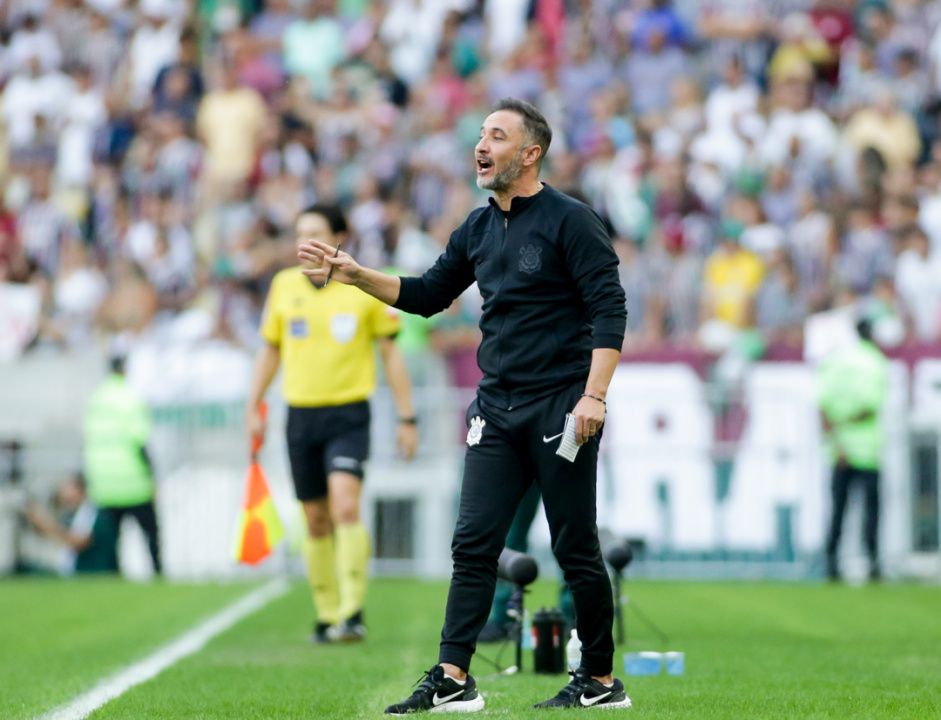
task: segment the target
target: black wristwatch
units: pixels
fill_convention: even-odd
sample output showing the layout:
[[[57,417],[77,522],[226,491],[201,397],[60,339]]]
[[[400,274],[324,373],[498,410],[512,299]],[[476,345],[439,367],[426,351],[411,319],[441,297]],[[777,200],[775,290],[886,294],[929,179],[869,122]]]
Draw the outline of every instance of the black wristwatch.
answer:
[[[413,417],[399,418],[399,423],[409,425],[417,425],[417,419],[414,415]]]

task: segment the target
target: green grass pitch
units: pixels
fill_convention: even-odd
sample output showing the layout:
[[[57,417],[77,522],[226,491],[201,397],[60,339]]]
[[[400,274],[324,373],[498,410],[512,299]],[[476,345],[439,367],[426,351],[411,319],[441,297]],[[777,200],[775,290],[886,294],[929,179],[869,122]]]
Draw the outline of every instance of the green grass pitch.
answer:
[[[627,582],[628,598],[670,636],[667,649],[627,608],[628,643],[618,648],[615,666],[635,704],[629,717],[663,719],[766,718],[941,718],[941,587],[902,585],[854,588],[821,585]],[[376,580],[371,587],[367,610],[370,639],[360,646],[310,646],[307,641],[312,612],[307,588],[298,581],[289,593],[211,641],[206,648],[97,710],[91,717],[98,719],[379,718],[385,705],[405,698],[423,670],[434,664],[447,584],[404,580]],[[72,580],[8,580],[0,583],[0,718],[34,718],[79,694],[106,675],[144,656],[249,591],[255,585],[137,585],[114,579]],[[528,656],[523,674],[491,678],[494,669],[477,659],[472,670],[488,703],[484,715],[506,718],[545,717],[528,706],[555,693],[567,680],[562,676],[535,676]],[[625,650],[684,650],[687,670],[684,676],[624,677],[620,656]],[[541,580],[527,599],[530,610],[554,604],[554,586]],[[493,657],[497,646],[481,646],[482,653]],[[504,665],[512,660],[512,648],[505,649]]]

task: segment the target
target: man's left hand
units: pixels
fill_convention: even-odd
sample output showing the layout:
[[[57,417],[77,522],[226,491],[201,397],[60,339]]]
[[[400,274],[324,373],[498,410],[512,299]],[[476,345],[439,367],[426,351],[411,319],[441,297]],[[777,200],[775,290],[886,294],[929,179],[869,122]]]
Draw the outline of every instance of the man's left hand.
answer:
[[[600,400],[582,396],[572,412],[576,419],[576,442],[580,445],[584,444],[588,439],[599,431],[604,423],[606,407]]]
[[[402,457],[407,460],[414,459],[418,444],[418,432],[417,428],[414,424],[404,423],[399,423],[397,433],[397,444]]]

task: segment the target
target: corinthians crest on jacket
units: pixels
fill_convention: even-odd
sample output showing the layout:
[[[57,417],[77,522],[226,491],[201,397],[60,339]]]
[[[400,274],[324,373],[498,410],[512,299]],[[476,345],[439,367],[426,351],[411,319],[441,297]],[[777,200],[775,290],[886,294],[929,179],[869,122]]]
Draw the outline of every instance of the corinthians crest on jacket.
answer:
[[[479,444],[486,421],[476,415],[471,421],[466,440],[468,446]]]
[[[518,268],[521,272],[531,274],[537,271],[541,268],[542,264],[541,253],[543,248],[537,248],[532,243],[520,249],[520,258]]]

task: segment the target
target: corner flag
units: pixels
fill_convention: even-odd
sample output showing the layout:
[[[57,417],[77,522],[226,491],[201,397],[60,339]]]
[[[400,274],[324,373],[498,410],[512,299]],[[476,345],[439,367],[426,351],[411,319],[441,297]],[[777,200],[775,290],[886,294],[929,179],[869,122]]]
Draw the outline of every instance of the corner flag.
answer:
[[[235,552],[236,559],[240,562],[250,564],[257,564],[266,558],[284,535],[284,531],[272,500],[269,488],[262,469],[256,458],[262,444],[261,437],[253,438],[252,457],[247,473],[241,512],[237,529]],[[260,408],[263,418],[267,408],[262,404]]]

